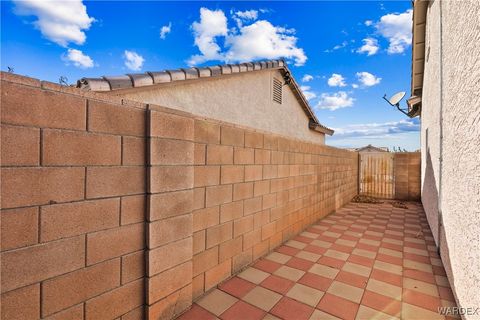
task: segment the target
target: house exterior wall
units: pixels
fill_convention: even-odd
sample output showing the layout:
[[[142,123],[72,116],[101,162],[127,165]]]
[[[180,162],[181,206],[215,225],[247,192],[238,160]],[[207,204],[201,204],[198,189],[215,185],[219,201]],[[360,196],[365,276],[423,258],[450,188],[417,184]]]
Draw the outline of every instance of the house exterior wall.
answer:
[[[270,132],[320,144],[324,144],[325,134],[308,129],[309,120],[291,89],[287,86],[283,86],[283,103],[279,104],[272,101],[272,82],[273,76],[283,81],[281,73],[277,70],[261,70],[226,76],[197,80],[176,82],[143,89],[139,88],[114,92],[110,94],[118,94],[132,100],[159,105],[192,113],[198,115]]]
[[[172,319],[191,305],[192,300],[298,233],[310,224],[348,202],[357,192],[358,158],[357,153],[238,126],[152,105],[130,102],[117,97],[95,94],[15,75],[1,73],[1,98],[1,316],[1,320],[32,319],[139,319]]]
[[[480,296],[477,291],[480,286],[480,111],[480,59],[480,48],[478,44],[480,40],[480,4],[476,1],[441,1],[437,0],[430,3],[427,13],[424,80],[422,99],[422,202],[437,245],[440,250],[450,283],[455,293],[459,306],[476,308],[480,307]],[[476,318],[467,314],[465,318]]]

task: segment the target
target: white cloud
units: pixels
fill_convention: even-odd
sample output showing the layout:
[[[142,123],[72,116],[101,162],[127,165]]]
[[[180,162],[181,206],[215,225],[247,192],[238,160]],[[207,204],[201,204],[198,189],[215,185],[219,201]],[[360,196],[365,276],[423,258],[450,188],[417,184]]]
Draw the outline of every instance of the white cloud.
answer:
[[[201,53],[200,55],[195,55],[191,57],[189,64],[198,64],[210,60],[223,60],[220,47],[216,42],[216,37],[221,36],[226,36],[228,32],[227,23],[227,18],[222,10],[210,10],[206,8],[200,8],[200,21],[192,23],[192,27],[195,38],[194,42]]]
[[[327,82],[330,87],[344,87],[346,86],[345,79],[342,75],[334,73],[333,73]]]
[[[88,68],[90,68],[94,66],[94,62],[89,56],[84,54],[82,51],[75,49],[68,49],[67,53],[63,55],[62,56],[62,60],[64,60],[67,64],[71,62],[75,66],[83,69]]]
[[[265,58],[270,59],[284,58],[293,59],[296,66],[304,65],[307,59],[303,49],[296,46],[297,38],[291,34],[295,31],[272,25],[269,21],[263,20],[259,20],[252,24],[241,28],[239,34],[227,36],[226,43],[229,49],[225,56],[226,61],[246,61]]]
[[[311,91],[311,87],[309,86],[300,86],[300,88],[304,95],[307,100],[310,100],[316,98],[317,95],[313,92]]]
[[[390,135],[412,132],[416,132],[420,131],[420,123],[418,118],[381,123],[353,124],[340,128],[335,128],[335,138],[343,139],[349,137],[360,137],[364,136],[377,137],[384,137]]]
[[[37,20],[33,21],[34,26],[39,29],[43,36],[53,42],[66,48],[69,43],[74,43],[78,45],[84,44],[86,40],[86,36],[83,30],[88,30],[95,19],[88,15],[86,6],[82,2],[82,0],[56,1],[20,0],[14,0],[15,6],[14,12],[18,15],[25,16],[36,16]]]
[[[373,23],[373,21],[371,20],[366,20],[364,24],[367,26],[371,26]]]
[[[378,32],[389,41],[389,46],[387,50],[388,53],[391,54],[403,53],[407,47],[411,45],[412,37],[412,16],[413,12],[411,8],[405,12],[398,14],[388,14],[381,17],[379,22],[376,23],[375,26]]]
[[[355,90],[356,89],[360,86],[357,84],[352,84],[352,86]]]
[[[376,76],[368,72],[357,72],[356,75],[360,83],[364,86],[368,87],[373,86],[379,84],[382,78]]]
[[[171,29],[172,25],[170,21],[169,24],[161,27],[160,32],[160,37],[161,39],[165,39],[168,33],[169,34],[171,31]]]
[[[348,41],[344,41],[340,44],[336,45],[331,49],[328,49],[324,50],[324,52],[329,53],[334,51],[337,50],[341,49],[347,46],[348,45]],[[354,41],[353,39],[352,42]]]
[[[258,11],[256,10],[248,10],[244,11],[237,11],[233,14],[239,18],[246,20],[256,20],[258,17]]]
[[[140,71],[142,67],[145,60],[142,56],[137,53],[133,51],[124,50],[124,63],[127,68],[134,71]]]
[[[316,107],[320,109],[328,109],[334,111],[338,109],[352,106],[355,99],[349,96],[347,92],[343,91],[339,91],[339,92],[331,94],[322,93],[320,97],[320,101],[317,103]]]
[[[348,43],[347,41],[343,41],[342,43],[333,47],[333,50],[336,50],[346,47]]]
[[[202,7],[200,14],[200,22],[193,22],[192,29],[194,30],[195,42],[201,54],[192,56],[188,63],[192,64],[196,64],[211,60],[219,60],[229,62],[248,61],[258,59],[274,59],[283,58],[292,59],[297,66],[303,65],[307,59],[303,49],[296,46],[297,38],[294,36],[295,30],[272,25],[269,21],[263,20],[259,20],[247,25],[242,26],[237,30],[228,30],[227,23],[227,19],[221,10],[212,11]],[[224,37],[224,46],[222,49],[217,42],[217,37]]]
[[[312,80],[313,80],[314,77],[312,75],[306,74],[302,77],[302,80],[300,81],[304,82],[308,82]]]
[[[358,49],[357,50],[358,53],[367,53],[367,56],[369,56],[373,55],[377,53],[379,49],[378,41],[377,39],[368,37],[362,40],[364,44]]]

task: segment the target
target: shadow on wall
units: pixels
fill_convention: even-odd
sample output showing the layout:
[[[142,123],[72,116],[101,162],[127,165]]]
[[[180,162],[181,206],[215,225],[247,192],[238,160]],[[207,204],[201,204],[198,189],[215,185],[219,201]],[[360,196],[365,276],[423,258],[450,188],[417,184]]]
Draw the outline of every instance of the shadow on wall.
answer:
[[[421,199],[428,221],[437,245],[438,247],[438,238],[439,222],[440,220],[438,214],[438,193],[436,180],[431,157],[430,148],[428,148],[426,154],[426,162],[423,181]]]
[[[451,269],[450,258],[448,244],[446,238],[445,229],[443,226],[443,220],[438,206],[439,194],[436,181],[431,157],[430,148],[427,148],[426,157],[426,163],[422,188],[421,200],[436,244],[439,249],[440,256],[446,271],[453,292],[456,298],[454,283],[455,283],[453,273]]]

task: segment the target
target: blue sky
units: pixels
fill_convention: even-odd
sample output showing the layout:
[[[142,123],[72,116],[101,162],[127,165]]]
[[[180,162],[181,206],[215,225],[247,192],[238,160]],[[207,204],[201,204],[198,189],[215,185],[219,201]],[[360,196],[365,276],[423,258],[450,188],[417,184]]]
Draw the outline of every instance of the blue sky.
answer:
[[[143,2],[89,1],[74,0],[54,3],[47,1],[22,0],[18,1],[1,1],[1,69],[13,68],[16,73],[57,82],[60,76],[66,76],[71,84],[81,77],[92,77],[177,68],[189,65],[204,65],[285,57],[296,79],[302,86],[321,123],[335,129],[335,135],[327,140],[328,144],[343,147],[358,147],[368,144],[391,147],[398,146],[412,151],[419,148],[419,119],[410,119],[386,104],[382,97],[400,91],[409,93],[411,52],[411,1],[401,1],[218,2],[214,1],[176,2],[147,1]]]

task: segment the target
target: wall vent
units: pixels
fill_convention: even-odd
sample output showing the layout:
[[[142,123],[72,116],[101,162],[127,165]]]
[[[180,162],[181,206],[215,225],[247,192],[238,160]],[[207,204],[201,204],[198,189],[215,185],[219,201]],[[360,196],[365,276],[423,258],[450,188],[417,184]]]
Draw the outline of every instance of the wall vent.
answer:
[[[273,78],[273,84],[272,97],[273,101],[277,103],[282,104],[282,88],[283,86],[282,81],[279,80],[275,78]]]

